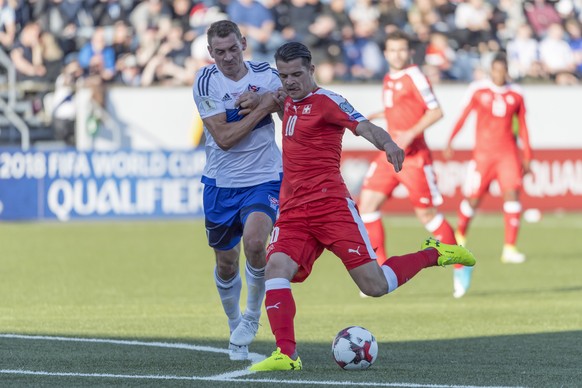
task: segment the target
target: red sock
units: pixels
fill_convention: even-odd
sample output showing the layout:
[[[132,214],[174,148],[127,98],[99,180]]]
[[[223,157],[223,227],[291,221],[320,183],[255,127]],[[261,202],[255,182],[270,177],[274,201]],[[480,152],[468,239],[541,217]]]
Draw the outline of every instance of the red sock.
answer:
[[[520,213],[504,213],[505,225],[505,244],[515,245],[520,225]]]
[[[398,282],[398,286],[402,285],[412,278],[425,267],[436,266],[439,255],[437,250],[433,248],[429,248],[418,252],[399,256],[391,256],[384,264],[392,269],[392,270],[396,275]]]
[[[290,288],[270,290],[266,291],[265,302],[266,310],[271,328],[276,340],[276,345],[280,348],[282,353],[291,356],[296,352],[296,344],[294,332],[294,319],[296,311],[295,303]]]
[[[503,207],[504,212],[505,234],[505,244],[515,245],[520,225],[520,216],[522,208],[519,201],[505,201]]]
[[[467,200],[463,200],[460,204],[458,212],[458,220],[457,229],[464,237],[467,233],[467,230],[469,226],[471,220],[474,215],[475,210],[471,206]]]
[[[442,214],[438,213],[430,222],[428,222],[425,226],[428,231],[432,233],[435,238],[442,242],[446,244],[457,244],[455,237],[454,232],[451,226],[447,221]]]
[[[380,266],[387,260],[386,254],[385,247],[385,233],[381,217],[373,221],[364,223],[372,246],[377,256],[376,260]]]
[[[471,220],[472,218],[465,215],[460,212],[458,212],[458,219],[457,230],[464,236],[465,236]]]

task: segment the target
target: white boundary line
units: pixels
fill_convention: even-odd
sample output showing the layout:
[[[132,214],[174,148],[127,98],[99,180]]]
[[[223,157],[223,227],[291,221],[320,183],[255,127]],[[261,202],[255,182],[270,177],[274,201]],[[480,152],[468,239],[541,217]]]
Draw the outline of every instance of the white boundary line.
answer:
[[[97,343],[132,346],[140,346],[191,350],[195,351],[228,354],[229,352],[227,349],[179,343],[153,342],[149,342],[130,340],[98,339],[94,338],[80,338],[52,336],[38,336],[11,334],[0,334],[0,338],[24,339],[35,340],[43,340],[67,342],[74,342]],[[219,379],[240,377],[256,373],[247,369],[234,371],[209,377],[215,377]],[[266,358],[263,354],[249,352],[249,360],[253,363],[259,362]],[[169,376],[172,377],[181,377],[179,376]],[[70,375],[66,373],[64,375]],[[135,375],[139,378],[139,375]]]
[[[387,383],[365,382],[339,381],[286,380],[280,379],[249,379],[225,378],[218,376],[203,377],[193,376],[152,375],[129,375],[115,374],[81,373],[51,372],[40,371],[18,370],[1,369],[0,374],[30,375],[45,376],[80,377],[112,378],[129,379],[172,380],[203,381],[213,381],[243,383],[257,383],[300,384],[318,385],[329,386],[355,386],[394,387],[417,388],[515,388],[513,387],[503,387],[497,386],[493,387],[479,386],[451,385],[426,384],[404,383]]]
[[[325,381],[270,379],[240,378],[256,373],[245,369],[207,377],[193,376],[159,375],[138,375],[60,372],[37,371],[17,369],[0,369],[0,374],[25,375],[70,377],[85,377],[131,379],[168,380],[213,381],[244,383],[257,383],[304,384],[328,386],[336,386],[340,385],[347,386],[399,387],[412,388],[511,388],[513,387],[494,386],[490,387],[482,386],[451,385],[400,383],[357,382],[347,381]],[[228,350],[207,346],[201,346],[181,343],[149,342],[130,340],[122,340],[87,338],[40,336],[9,334],[0,334],[0,338],[40,340],[47,340],[69,342],[101,343],[108,344],[184,349],[196,351],[228,354]],[[264,355],[253,353],[248,353],[253,362],[264,359]]]

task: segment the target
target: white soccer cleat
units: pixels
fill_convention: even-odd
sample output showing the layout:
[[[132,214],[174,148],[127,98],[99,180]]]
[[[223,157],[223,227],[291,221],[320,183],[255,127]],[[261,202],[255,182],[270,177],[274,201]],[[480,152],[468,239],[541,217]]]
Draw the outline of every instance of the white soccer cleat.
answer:
[[[459,280],[455,277],[453,283],[454,289],[453,293],[453,297],[457,299],[462,297],[465,295],[466,291],[466,290],[462,285]]]
[[[235,345],[231,343],[229,345],[229,356],[230,360],[235,361],[240,361],[247,360],[248,358],[248,346],[246,345]]]
[[[517,250],[517,248],[513,245],[506,244],[503,249],[501,260],[503,263],[518,264],[522,263],[526,261],[525,255]]]
[[[239,324],[236,328],[231,334],[230,339],[230,344],[240,346],[248,346],[254,339],[258,331],[259,323],[257,319],[251,318],[245,314]]]
[[[468,290],[470,286],[471,282],[472,274],[474,267],[463,266],[459,268],[454,268],[453,273],[453,284],[454,290],[453,294],[454,298],[460,298],[464,296]]]

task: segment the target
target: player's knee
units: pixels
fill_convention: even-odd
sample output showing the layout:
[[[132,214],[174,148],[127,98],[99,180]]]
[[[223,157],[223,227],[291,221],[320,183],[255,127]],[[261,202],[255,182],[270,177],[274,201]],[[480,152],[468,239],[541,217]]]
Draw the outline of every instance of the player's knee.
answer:
[[[238,261],[234,262],[226,261],[222,261],[218,260],[216,265],[218,274],[221,279],[226,280],[230,279],[235,276],[238,271],[238,267],[239,267]]]
[[[298,269],[298,266],[290,257],[283,253],[277,252],[272,255],[267,263],[265,273],[266,279],[279,278],[292,279]]]
[[[368,296],[373,297],[380,297],[386,294],[387,292],[387,287],[385,287],[380,284],[372,283],[368,283],[361,287],[360,288],[361,291]]]
[[[245,240],[244,245],[245,256],[249,259],[252,260],[259,257],[263,258],[265,255],[265,243],[262,239],[256,238],[250,238]]]

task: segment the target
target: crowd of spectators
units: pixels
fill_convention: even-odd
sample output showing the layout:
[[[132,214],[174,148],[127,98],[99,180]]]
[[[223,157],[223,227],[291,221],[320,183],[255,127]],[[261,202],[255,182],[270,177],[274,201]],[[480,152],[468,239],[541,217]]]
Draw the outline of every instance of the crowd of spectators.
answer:
[[[505,50],[509,58],[511,75],[518,80],[551,80],[561,84],[575,83],[582,73],[582,0],[530,0],[525,2],[509,0],[190,0],[0,0],[0,46],[10,54],[20,80],[54,83],[61,73],[71,67],[81,77],[132,86],[167,85],[190,85],[197,69],[211,61],[206,50],[205,28],[213,21],[226,17],[238,23],[248,40],[248,58],[273,62],[273,52],[283,41],[296,40],[305,42],[314,52],[320,82],[378,80],[387,69],[382,53],[386,34],[396,28],[404,29],[414,38],[415,62],[424,68],[433,81],[448,80],[469,81],[479,76],[498,51]],[[82,72],[69,64],[77,63]]]
[[[497,52],[503,50],[507,52],[512,77],[517,80],[547,80],[562,84],[576,83],[582,74],[582,0],[488,0],[166,0],[0,0],[0,46],[10,55],[20,79],[54,84],[60,75],[80,77],[91,83],[113,83],[131,86],[168,85],[190,85],[197,69],[211,61],[206,50],[205,30],[212,21],[228,18],[239,24],[248,41],[248,59],[272,61],[274,50],[284,41],[297,40],[306,43],[312,50],[317,64],[319,81],[324,84],[334,81],[366,81],[380,79],[387,68],[382,52],[386,34],[396,28],[405,29],[414,39],[414,61],[423,68],[433,81],[469,81],[481,76]]]
[[[73,133],[75,112],[73,97],[77,86],[82,85],[93,90],[93,101],[103,106],[105,85],[147,86],[158,85],[191,86],[197,69],[211,62],[207,49],[205,31],[209,24],[219,19],[231,19],[239,25],[248,42],[247,59],[272,62],[277,47],[287,40],[303,41],[313,52],[319,83],[378,81],[388,69],[382,53],[386,34],[395,29],[403,29],[413,38],[414,62],[422,67],[433,83],[448,81],[468,82],[484,76],[493,57],[501,50],[507,53],[511,76],[517,81],[554,82],[558,84],[576,84],[582,76],[582,0],[275,0],[0,0],[0,47],[9,57],[16,69],[19,85],[26,84],[36,94],[51,91],[50,110],[53,127],[65,140]],[[38,105],[48,105],[43,99]]]
[[[450,81],[468,82],[484,76],[492,59],[500,50],[507,53],[510,75],[518,82],[552,82],[558,84],[576,84],[582,77],[582,0],[218,0],[0,0],[0,48],[8,55],[16,70],[19,85],[27,85],[31,92],[45,96],[50,91],[51,100],[40,99],[38,110],[49,111],[56,135],[72,144],[75,114],[74,96],[77,86],[91,87],[93,100],[103,107],[105,85],[147,86],[154,85],[190,86],[198,69],[212,61],[208,54],[205,32],[210,23],[222,19],[231,19],[239,25],[248,42],[247,59],[272,62],[277,47],[286,41],[295,40],[303,42],[311,48],[316,65],[318,82],[326,84],[336,81],[361,82],[380,80],[387,68],[383,55],[385,37],[393,29],[403,29],[413,38],[414,60],[434,83]],[[5,70],[0,64],[0,77],[5,84]]]

